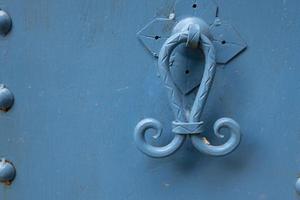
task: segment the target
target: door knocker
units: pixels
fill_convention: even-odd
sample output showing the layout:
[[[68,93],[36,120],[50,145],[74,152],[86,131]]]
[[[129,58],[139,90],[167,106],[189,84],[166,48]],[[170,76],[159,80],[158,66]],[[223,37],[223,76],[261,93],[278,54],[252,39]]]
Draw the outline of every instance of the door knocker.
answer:
[[[227,23],[223,22],[218,18],[217,13],[218,7],[211,1],[201,1],[205,10],[195,10],[197,6],[196,2],[180,1],[175,4],[175,9],[170,15],[169,19],[158,18],[141,30],[138,34],[140,39],[155,57],[158,57],[158,68],[165,87],[167,91],[171,107],[175,115],[175,119],[172,123],[172,131],[175,135],[172,141],[167,145],[160,147],[154,146],[146,142],[145,135],[148,129],[155,129],[156,133],[155,138],[158,138],[162,133],[162,126],[160,122],[155,119],[149,118],[142,120],[136,125],[134,133],[134,139],[138,149],[147,155],[153,157],[165,157],[170,155],[180,148],[188,136],[191,138],[192,143],[197,150],[206,154],[214,156],[221,156],[226,155],[236,149],[240,142],[241,136],[239,124],[231,118],[220,118],[214,124],[214,132],[217,137],[223,137],[220,133],[221,128],[225,128],[229,129],[230,137],[224,144],[216,146],[209,143],[203,135],[204,131],[204,122],[200,120],[214,78],[217,63],[225,64],[240,52],[246,48],[246,44],[239,37],[232,27]],[[196,50],[201,49],[203,53],[205,62],[202,77],[198,83],[192,83],[187,86],[183,87],[178,83],[171,72],[172,62],[170,61],[175,49],[182,44],[189,48]],[[195,96],[194,101],[188,109],[184,104],[184,99],[190,90],[194,90]],[[193,9],[193,15],[188,14],[191,9]],[[171,27],[167,31],[165,27]],[[157,31],[155,34],[153,30]]]

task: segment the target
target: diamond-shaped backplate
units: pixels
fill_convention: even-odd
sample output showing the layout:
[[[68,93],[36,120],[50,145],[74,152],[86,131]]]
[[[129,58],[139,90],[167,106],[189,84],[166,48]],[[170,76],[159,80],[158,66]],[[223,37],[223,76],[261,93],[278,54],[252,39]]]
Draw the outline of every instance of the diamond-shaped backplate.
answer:
[[[171,56],[170,61],[170,65],[171,63],[170,69],[171,75],[175,84],[183,94],[187,94],[200,84],[202,77],[205,61],[204,55],[200,49],[186,48],[184,44],[178,46]]]
[[[217,63],[224,64],[228,62],[247,47],[247,45],[245,41],[240,37],[238,33],[233,27],[233,26],[226,22],[218,21],[216,21],[210,28],[210,32],[213,36],[213,41],[212,41],[216,50],[216,58]]]
[[[218,7],[214,0],[178,0],[174,6],[174,13],[170,13],[170,18],[157,18],[152,21],[139,31],[137,35],[140,40],[153,56],[157,57],[162,46],[166,39],[172,35],[172,32],[177,23],[183,19],[189,17],[197,17],[203,19],[210,27],[210,33],[212,36],[212,41],[216,50],[216,62],[220,64],[226,64],[233,58],[246,48],[247,44],[241,38],[237,31],[228,23],[224,22],[217,18]]]
[[[226,64],[247,47],[246,43],[241,38],[237,32],[229,23],[221,21],[217,16],[218,8],[217,4],[212,0],[178,0],[174,6],[174,11],[170,13],[169,18],[156,18],[153,20],[137,33],[139,39],[150,52],[153,56],[157,57],[164,42],[173,34],[174,28],[179,22],[185,23],[185,19],[193,17],[200,18],[209,26],[209,38],[211,39],[216,51],[216,62],[220,64]],[[201,49],[193,49],[187,48],[184,44],[180,44],[173,52],[170,58],[170,71],[174,82],[183,95],[188,95],[200,84],[205,62]]]
[[[191,1],[183,0],[178,0],[175,5],[175,8],[174,8],[176,16],[178,16],[175,18],[179,20],[186,17],[196,16],[194,17],[200,17],[208,24],[212,24],[216,18],[217,12],[218,7],[214,0],[189,0]]]
[[[170,37],[174,26],[175,26],[176,22],[177,21],[169,19],[163,18],[156,18],[148,24],[142,29],[137,33],[138,36],[141,41],[145,46],[152,54],[152,55],[157,56],[160,49],[167,38]]]

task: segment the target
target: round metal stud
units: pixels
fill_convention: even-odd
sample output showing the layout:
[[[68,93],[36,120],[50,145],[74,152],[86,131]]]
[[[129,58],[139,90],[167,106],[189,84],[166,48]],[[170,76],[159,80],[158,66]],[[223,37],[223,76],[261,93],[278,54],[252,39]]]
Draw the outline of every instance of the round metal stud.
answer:
[[[12,27],[12,20],[10,16],[9,17],[8,13],[2,10],[0,10],[0,34],[4,36],[8,34],[10,31]]]
[[[298,178],[295,184],[295,188],[296,192],[300,195],[300,178]]]
[[[12,106],[14,102],[14,97],[13,93],[5,86],[6,85],[0,84],[0,110],[4,111],[8,111]]]
[[[12,163],[8,161],[3,158],[0,162],[0,182],[7,184],[10,184],[14,179],[16,175],[16,170]]]

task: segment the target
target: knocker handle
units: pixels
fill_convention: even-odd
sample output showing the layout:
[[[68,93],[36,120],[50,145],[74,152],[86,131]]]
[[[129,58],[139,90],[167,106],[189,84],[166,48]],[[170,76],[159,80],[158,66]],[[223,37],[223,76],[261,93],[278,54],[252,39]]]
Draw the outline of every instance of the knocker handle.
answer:
[[[138,148],[144,153],[152,157],[164,157],[170,155],[180,148],[188,135],[191,137],[193,145],[200,151],[207,154],[215,156],[220,156],[225,155],[231,152],[237,147],[240,142],[240,129],[238,124],[233,119],[227,118],[222,118],[216,121],[214,128],[215,135],[221,137],[220,132],[220,128],[228,128],[230,131],[230,137],[225,144],[218,146],[211,145],[201,134],[204,130],[203,123],[200,119],[216,72],[215,51],[214,47],[208,36],[206,35],[198,24],[189,24],[186,29],[170,36],[163,45],[159,53],[158,62],[159,71],[165,87],[167,90],[170,104],[175,116],[175,120],[173,123],[173,132],[175,136],[171,142],[165,146],[159,147],[151,145],[145,141],[145,136],[147,129],[155,129],[157,134],[153,137],[156,139],[162,134],[162,127],[160,122],[154,119],[144,119],[137,124],[134,134],[134,138]],[[191,109],[189,111],[184,108],[183,103],[184,94],[181,93],[179,89],[173,81],[170,71],[170,57],[173,51],[178,45],[184,43],[189,47],[196,48],[201,48],[205,56],[205,63],[203,75],[197,94]]]

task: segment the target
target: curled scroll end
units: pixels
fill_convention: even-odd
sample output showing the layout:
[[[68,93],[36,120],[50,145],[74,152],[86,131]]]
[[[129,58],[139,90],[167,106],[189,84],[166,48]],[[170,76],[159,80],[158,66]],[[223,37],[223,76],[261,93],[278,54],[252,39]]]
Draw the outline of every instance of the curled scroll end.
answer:
[[[230,118],[221,118],[215,122],[214,127],[214,132],[217,137],[225,137],[219,133],[222,128],[228,128],[230,133],[230,137],[229,138],[224,144],[216,146],[209,144],[205,143],[201,137],[200,135],[193,135],[192,138],[192,142],[195,147],[200,151],[206,154],[214,156],[224,156],[234,151],[238,146],[240,144],[241,136],[240,128],[237,122]]]
[[[166,157],[172,154],[181,147],[185,139],[185,135],[176,135],[170,143],[162,147],[154,146],[148,143],[147,142],[145,138],[146,133],[148,129],[154,129],[156,132],[154,136],[153,135],[154,139],[158,139],[161,136],[162,132],[162,126],[160,122],[155,119],[149,118],[145,118],[147,119],[142,120],[136,125],[134,133],[134,137],[135,145],[136,143],[138,149],[148,156],[158,158],[162,157]]]

